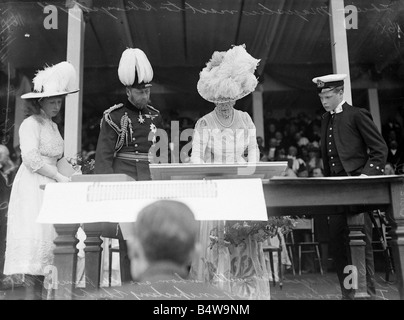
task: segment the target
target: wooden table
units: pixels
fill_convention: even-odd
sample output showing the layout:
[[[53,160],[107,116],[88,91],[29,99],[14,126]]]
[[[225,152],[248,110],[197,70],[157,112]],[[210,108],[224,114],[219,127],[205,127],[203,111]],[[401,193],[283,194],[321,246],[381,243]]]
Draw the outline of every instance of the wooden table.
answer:
[[[385,210],[392,227],[390,232],[394,263],[400,299],[404,300],[403,279],[404,255],[404,176],[384,176],[378,177],[339,179],[295,178],[278,178],[263,182],[264,194],[269,216],[280,215],[299,215],[303,214],[318,215],[345,214],[345,208],[349,208],[357,212],[364,212],[376,209]],[[355,292],[355,299],[369,298],[366,287],[365,256],[365,235],[363,231],[364,217],[363,213],[347,215],[349,231],[349,241],[352,263],[358,270],[358,288]]]
[[[403,279],[404,255],[404,176],[382,176],[380,177],[333,179],[321,178],[279,178],[267,180],[263,180],[263,187],[268,216],[309,214],[316,215],[345,214],[344,208],[354,206],[361,212],[376,209],[386,210],[392,226],[390,233],[392,240],[393,256],[400,299],[404,300]],[[75,273],[77,254],[75,233],[80,224],[68,224],[60,225],[56,224],[55,228],[58,235],[55,241],[55,265],[58,271],[58,287],[55,295],[55,299],[74,299]],[[358,269],[358,288],[355,292],[355,299],[363,299],[368,297],[366,290],[366,279],[364,271],[365,247],[363,228],[364,219],[363,214],[353,214],[348,217],[349,233],[349,244],[351,249],[352,263]],[[101,237],[102,223],[90,223],[83,226],[87,235],[85,251],[86,255],[86,286],[91,287],[98,287],[100,276]]]

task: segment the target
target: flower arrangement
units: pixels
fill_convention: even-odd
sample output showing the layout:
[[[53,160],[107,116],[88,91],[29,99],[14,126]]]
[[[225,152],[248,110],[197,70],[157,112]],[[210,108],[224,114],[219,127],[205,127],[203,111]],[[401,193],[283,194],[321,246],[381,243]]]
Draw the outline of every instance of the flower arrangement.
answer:
[[[82,174],[94,174],[95,160],[86,156],[82,153],[78,153],[75,158],[68,158],[67,161],[72,165],[73,169],[77,171],[81,171]]]
[[[222,229],[216,228],[212,229],[210,233],[210,241],[211,239],[210,248],[219,241],[219,233],[223,233],[223,244],[226,246],[232,245],[237,246],[250,237],[258,242],[262,242],[271,237],[275,237],[278,233],[287,234],[296,226],[296,221],[292,217],[286,216],[281,216],[279,217],[271,217],[266,221],[226,221],[225,225]]]

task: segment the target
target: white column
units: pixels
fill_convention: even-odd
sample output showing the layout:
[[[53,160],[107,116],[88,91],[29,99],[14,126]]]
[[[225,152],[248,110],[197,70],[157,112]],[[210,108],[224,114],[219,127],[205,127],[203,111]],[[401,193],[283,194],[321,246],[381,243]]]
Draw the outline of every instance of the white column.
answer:
[[[380,112],[378,94],[378,90],[375,88],[368,88],[368,93],[369,109],[372,115],[373,119],[373,120],[379,130],[380,133],[381,131],[381,123]]]
[[[69,9],[68,14],[68,27],[67,50],[67,61],[73,64],[77,75],[77,87],[81,90],[77,93],[71,94],[66,96],[65,107],[65,126],[64,130],[65,150],[65,156],[72,157],[76,156],[81,150],[82,118],[82,93],[83,65],[84,39],[85,21],[84,23],[83,13],[79,6],[75,3],[74,7]]]
[[[350,104],[352,104],[351,82],[350,77],[349,61],[347,39],[345,24],[345,17],[344,0],[330,0],[330,23],[331,41],[331,45],[333,65],[333,69],[334,73],[347,74],[347,77],[344,82],[344,99]]]
[[[262,89],[260,84],[252,94],[252,105],[253,121],[256,127],[256,133],[257,137],[261,136],[265,144],[264,135],[264,127],[263,106],[263,94]]]

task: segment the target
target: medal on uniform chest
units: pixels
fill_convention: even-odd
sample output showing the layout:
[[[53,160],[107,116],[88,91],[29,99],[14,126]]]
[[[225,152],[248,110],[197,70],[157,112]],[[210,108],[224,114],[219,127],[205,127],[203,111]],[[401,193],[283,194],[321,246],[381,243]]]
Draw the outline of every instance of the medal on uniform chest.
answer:
[[[151,119],[151,121],[153,121],[155,117],[159,116],[157,115],[152,115],[150,111],[149,114],[145,114],[145,117],[149,119]]]
[[[141,125],[142,124],[145,122],[145,118],[144,120],[143,116],[139,110],[139,114],[138,121]]]
[[[150,129],[151,133],[153,133],[152,143],[155,144],[156,142],[156,136],[157,128],[154,123],[151,123],[150,125]]]

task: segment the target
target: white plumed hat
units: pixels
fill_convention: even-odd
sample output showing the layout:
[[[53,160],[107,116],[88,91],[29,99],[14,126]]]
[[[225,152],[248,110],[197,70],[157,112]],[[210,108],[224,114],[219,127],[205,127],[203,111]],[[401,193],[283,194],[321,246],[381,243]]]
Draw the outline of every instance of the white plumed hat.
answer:
[[[46,67],[43,70],[37,71],[36,75],[33,80],[34,87],[32,92],[24,94],[20,97],[23,99],[50,97],[65,95],[79,91],[79,89],[75,89],[76,81],[76,72],[72,64],[66,61],[64,61],[52,66]]]
[[[223,103],[240,99],[254,91],[258,83],[258,81],[254,74],[260,60],[252,57],[246,50],[244,45],[238,45],[224,52],[215,51],[206,66],[200,73],[200,78],[197,85],[197,89],[200,95],[206,100],[215,103]]]
[[[151,65],[145,53],[141,49],[135,48],[127,48],[122,54],[119,64],[118,71],[118,75],[120,80],[123,85],[131,87],[143,88],[151,86],[150,82],[152,81],[153,77],[153,70]]]

